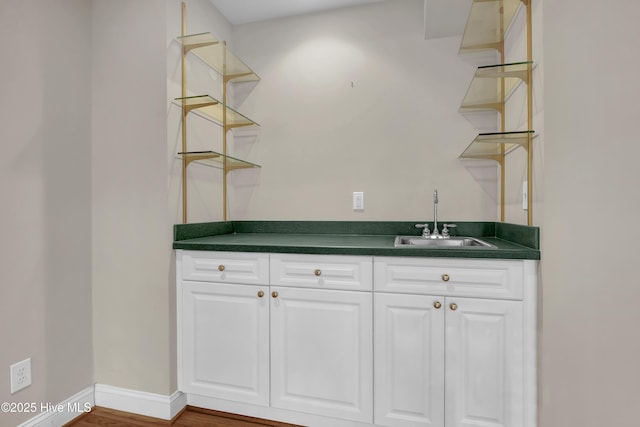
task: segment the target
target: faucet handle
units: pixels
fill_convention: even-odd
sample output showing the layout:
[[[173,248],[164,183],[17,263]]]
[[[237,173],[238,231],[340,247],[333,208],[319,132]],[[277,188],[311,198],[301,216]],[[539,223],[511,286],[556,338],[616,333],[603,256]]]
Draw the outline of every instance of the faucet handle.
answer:
[[[457,224],[443,224],[442,235],[445,237],[449,237],[449,228],[456,228],[457,226]]]
[[[423,228],[423,231],[422,236],[425,237],[430,235],[429,224],[425,223],[426,224],[415,224],[415,228]]]

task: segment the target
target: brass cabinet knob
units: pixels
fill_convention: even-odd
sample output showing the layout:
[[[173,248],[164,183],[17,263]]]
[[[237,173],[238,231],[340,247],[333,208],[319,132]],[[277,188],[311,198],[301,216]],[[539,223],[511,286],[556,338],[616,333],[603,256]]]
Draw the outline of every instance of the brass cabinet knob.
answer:
[[[320,276],[322,273],[320,269],[316,269],[314,273],[316,277],[317,276]]]
[[[278,293],[277,291],[273,291],[271,294],[273,298],[277,298],[279,294]]]
[[[450,276],[447,274],[442,274],[442,276],[441,277],[444,282],[448,282],[450,280]]]
[[[218,271],[222,272],[223,271],[225,270],[225,266],[223,265],[219,265],[218,267]]]
[[[436,309],[440,309],[442,306],[441,302],[437,301],[435,301],[434,304],[433,304]]]
[[[263,291],[259,291],[257,294],[258,297],[261,298],[264,296],[264,292]]]
[[[456,303],[451,303],[449,307],[450,307],[451,310],[455,311],[458,307]]]

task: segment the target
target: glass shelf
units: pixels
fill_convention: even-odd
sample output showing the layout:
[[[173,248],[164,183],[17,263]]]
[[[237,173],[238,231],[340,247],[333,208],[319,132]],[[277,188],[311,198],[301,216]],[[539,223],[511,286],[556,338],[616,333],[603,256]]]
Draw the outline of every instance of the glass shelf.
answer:
[[[504,155],[508,154],[520,146],[528,149],[530,140],[533,139],[535,131],[531,130],[526,131],[508,132],[482,133],[477,136],[459,157],[469,159],[490,159],[500,162],[501,152],[501,148],[504,147]]]
[[[188,164],[194,161],[208,166],[212,166],[220,169],[224,168],[224,164],[226,160],[227,171],[237,170],[238,169],[257,168],[261,168],[260,165],[233,157],[224,155],[214,151],[196,151],[192,152],[179,152],[178,154],[181,158],[185,158]]]
[[[201,95],[175,99],[179,104],[189,112],[195,110],[201,113],[207,118],[211,119],[218,124],[223,124],[223,114],[226,107],[226,125],[227,129],[251,126],[259,126],[256,122],[250,119],[238,112],[228,106],[225,107],[220,101],[208,95]]]
[[[529,76],[534,64],[531,61],[478,67],[460,107],[460,112],[477,111],[491,109],[502,111],[503,106],[503,102],[521,82],[529,85]]]
[[[246,82],[259,81],[260,77],[230,51],[229,51],[224,43],[218,40],[210,33],[200,33],[176,38],[185,47],[185,53],[191,51],[204,62],[224,77],[226,81],[239,82]]]
[[[493,49],[499,50],[504,37],[504,33],[511,23],[522,0],[473,0],[459,50],[459,53],[464,53],[475,52]]]

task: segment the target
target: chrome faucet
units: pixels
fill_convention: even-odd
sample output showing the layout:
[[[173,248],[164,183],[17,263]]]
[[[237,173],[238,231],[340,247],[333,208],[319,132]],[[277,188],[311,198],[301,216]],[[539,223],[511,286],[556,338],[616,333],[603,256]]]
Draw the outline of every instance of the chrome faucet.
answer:
[[[432,239],[440,239],[448,237],[448,229],[446,236],[441,234],[438,230],[437,213],[438,197],[438,193],[437,188],[434,192],[434,228],[433,232],[429,232],[428,224],[416,224],[415,227],[418,228],[423,228],[423,232],[422,237]]]
[[[434,192],[433,201],[434,199],[434,229],[432,233],[431,234],[430,238],[436,238],[434,239],[443,238],[443,236],[439,233],[438,228],[437,214],[438,200],[438,192],[437,188]]]

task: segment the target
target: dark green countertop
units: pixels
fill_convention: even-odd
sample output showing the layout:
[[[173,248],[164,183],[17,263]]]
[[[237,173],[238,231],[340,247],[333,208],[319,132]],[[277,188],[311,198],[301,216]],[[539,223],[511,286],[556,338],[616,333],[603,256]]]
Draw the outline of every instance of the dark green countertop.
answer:
[[[402,256],[431,257],[476,258],[527,259],[540,260],[539,239],[539,228],[505,223],[483,222],[455,222],[458,226],[455,235],[476,237],[493,244],[496,248],[473,247],[457,248],[438,248],[394,247],[395,235],[419,235],[421,230],[414,228],[415,222],[354,222],[332,221],[229,221],[191,224],[179,224],[174,226],[174,249],[221,251],[351,255]],[[434,226],[430,222],[430,230]]]

